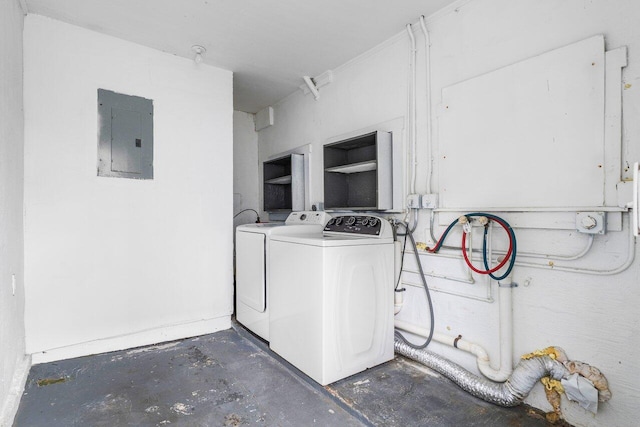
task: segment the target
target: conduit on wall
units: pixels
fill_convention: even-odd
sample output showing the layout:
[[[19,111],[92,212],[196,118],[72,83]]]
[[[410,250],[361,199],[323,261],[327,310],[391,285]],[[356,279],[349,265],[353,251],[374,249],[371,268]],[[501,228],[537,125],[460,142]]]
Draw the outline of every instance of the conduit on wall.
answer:
[[[425,21],[425,16],[420,16],[420,26],[424,36],[425,52],[425,72],[426,88],[425,92],[426,96],[426,147],[428,159],[428,165],[426,189],[428,195],[432,193],[433,160],[432,137],[431,108],[431,79],[430,44],[430,36]]]
[[[618,274],[628,269],[632,264],[635,258],[636,243],[631,224],[629,224],[630,231],[628,239],[627,256],[626,260],[620,265],[612,269],[604,270],[575,267],[563,266],[552,263],[545,264],[541,264],[521,262],[517,262],[516,265],[521,266],[569,272],[586,274],[603,276],[604,275],[613,275]],[[623,217],[623,229],[624,227],[624,215]]]
[[[406,28],[410,41],[410,81],[408,86],[409,88],[409,106],[408,110],[410,135],[411,145],[411,168],[410,191],[410,195],[415,193],[416,176],[417,172],[417,158],[416,135],[417,131],[416,120],[416,43],[411,24],[407,24]]]
[[[535,268],[587,274],[596,275],[612,275],[621,273],[629,268],[635,258],[635,239],[633,233],[632,229],[628,239],[627,250],[627,258],[620,266],[607,270],[601,270],[558,265],[554,263],[540,264],[520,261],[516,261],[514,265],[519,266]],[[519,256],[527,258],[556,259],[563,261],[573,261],[581,258],[587,254],[592,247],[593,241],[593,235],[590,235],[585,246],[579,253],[571,255],[554,255],[526,252],[518,252]],[[435,212],[431,211],[430,224],[429,230],[432,240],[437,241],[433,231],[435,222]],[[442,245],[440,249],[460,250],[460,247],[446,245]],[[443,256],[450,256],[448,255],[436,254],[425,252],[426,255]],[[624,228],[624,214],[623,216],[623,230]],[[497,253],[502,253],[499,251],[493,251]]]

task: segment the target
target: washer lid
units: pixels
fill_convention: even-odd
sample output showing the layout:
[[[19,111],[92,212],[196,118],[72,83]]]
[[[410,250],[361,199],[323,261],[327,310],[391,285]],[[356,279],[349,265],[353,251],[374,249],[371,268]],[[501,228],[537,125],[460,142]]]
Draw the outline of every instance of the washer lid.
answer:
[[[268,223],[253,223],[240,225],[236,227],[236,232],[245,232],[265,234],[269,234],[274,228],[279,227],[284,227],[286,223],[282,222],[270,222]]]
[[[248,224],[237,227],[236,232],[243,232],[264,234],[269,236],[282,235],[316,234],[321,234],[324,226],[320,224],[290,224],[292,225],[281,223],[260,223],[258,224]]]
[[[317,234],[313,235],[308,235],[303,234],[299,235],[283,235],[273,236],[270,241],[274,242],[275,241],[314,246],[327,247],[350,246],[377,245],[388,244],[393,244],[393,238],[368,237],[354,236]]]

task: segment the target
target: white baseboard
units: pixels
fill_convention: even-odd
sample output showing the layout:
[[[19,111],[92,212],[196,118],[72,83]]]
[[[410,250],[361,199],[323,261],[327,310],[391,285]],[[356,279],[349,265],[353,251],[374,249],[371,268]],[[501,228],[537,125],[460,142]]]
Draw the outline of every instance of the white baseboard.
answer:
[[[210,319],[206,319],[174,325],[169,325],[148,330],[140,331],[125,335],[95,340],[33,353],[32,360],[33,365],[54,361],[126,349],[212,333],[218,331],[231,328],[231,318],[228,314],[221,317]]]
[[[32,364],[32,359],[30,355],[26,355],[18,361],[13,376],[9,393],[4,403],[0,409],[0,427],[10,427],[12,426],[19,407],[20,400],[24,391],[29,372]]]

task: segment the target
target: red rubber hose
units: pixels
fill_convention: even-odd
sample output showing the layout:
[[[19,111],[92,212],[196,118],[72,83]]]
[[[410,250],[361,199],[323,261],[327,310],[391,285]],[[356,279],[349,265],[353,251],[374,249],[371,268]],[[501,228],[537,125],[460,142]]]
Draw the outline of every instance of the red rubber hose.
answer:
[[[501,262],[495,267],[489,270],[480,270],[473,266],[467,255],[466,250],[466,233],[463,232],[462,237],[462,242],[461,244],[463,257],[467,265],[475,272],[481,274],[490,274],[495,272],[501,269],[507,262],[512,253],[513,247],[513,243],[511,234],[508,229],[506,224],[502,221],[494,218],[493,220],[499,223],[507,233],[509,237],[509,247],[507,252],[502,262]]]

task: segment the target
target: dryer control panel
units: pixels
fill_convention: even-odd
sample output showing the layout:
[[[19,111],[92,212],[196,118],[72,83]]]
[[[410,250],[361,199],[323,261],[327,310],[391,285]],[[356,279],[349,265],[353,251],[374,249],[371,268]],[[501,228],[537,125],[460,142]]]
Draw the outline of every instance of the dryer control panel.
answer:
[[[293,212],[289,215],[285,221],[286,225],[300,224],[305,225],[317,225],[324,226],[327,222],[331,216],[327,212],[321,211],[300,211],[298,212]]]
[[[384,226],[388,225],[385,219],[379,217],[367,215],[356,215],[348,215],[338,216],[330,219],[323,230],[326,232],[330,232],[369,236],[380,236]]]

